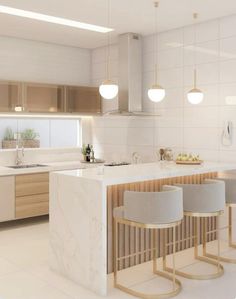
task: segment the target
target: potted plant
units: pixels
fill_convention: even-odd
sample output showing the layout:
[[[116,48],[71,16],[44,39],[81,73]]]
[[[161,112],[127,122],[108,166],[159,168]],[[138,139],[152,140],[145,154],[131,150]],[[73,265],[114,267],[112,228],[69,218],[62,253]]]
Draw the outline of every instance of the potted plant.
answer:
[[[21,134],[22,143],[25,148],[39,148],[40,146],[40,140],[38,139],[39,135],[34,129],[25,129]]]
[[[14,134],[11,128],[9,127],[7,128],[6,128],[3,140],[2,141],[2,148],[5,149],[9,149],[16,148],[16,139],[14,139]]]

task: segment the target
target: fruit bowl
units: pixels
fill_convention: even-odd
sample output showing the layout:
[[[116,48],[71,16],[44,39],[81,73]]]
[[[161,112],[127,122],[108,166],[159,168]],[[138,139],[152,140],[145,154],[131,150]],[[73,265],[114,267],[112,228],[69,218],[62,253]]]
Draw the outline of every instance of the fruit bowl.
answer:
[[[199,157],[199,155],[185,154],[179,154],[176,159],[176,164],[189,165],[199,165],[203,163],[203,159],[202,161]]]

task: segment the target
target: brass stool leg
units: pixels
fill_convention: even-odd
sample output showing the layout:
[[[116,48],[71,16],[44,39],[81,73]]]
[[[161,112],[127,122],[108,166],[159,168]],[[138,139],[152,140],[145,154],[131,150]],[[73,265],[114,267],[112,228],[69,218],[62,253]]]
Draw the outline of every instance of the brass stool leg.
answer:
[[[163,268],[165,271],[166,265],[166,229],[163,229]]]
[[[173,253],[172,257],[173,261],[172,264],[173,262],[173,290],[175,290],[176,280],[176,268],[175,261],[176,245],[176,227],[174,227],[173,230]]]
[[[205,257],[206,253],[206,246],[207,240],[206,225],[206,219],[204,216],[203,221],[203,254]]]
[[[154,228],[152,234],[153,232],[153,272],[154,274],[157,270],[157,250],[156,245],[157,247],[156,240],[156,231]]]
[[[225,257],[220,255],[220,243],[219,230],[220,232],[219,223],[219,217],[218,215],[216,222],[216,230],[218,241],[218,253],[216,254],[218,255],[209,253],[206,251],[203,253],[206,257],[217,260],[217,262],[222,261],[227,263],[231,263],[236,264],[236,259],[234,258]],[[233,243],[232,238],[232,208],[230,205],[229,208],[228,213],[229,211],[228,218],[228,241],[229,247],[234,248],[236,248],[236,244]]]
[[[114,233],[113,236],[114,234],[113,251],[113,255],[114,255],[113,259],[114,275],[114,287],[116,287],[117,283],[117,278],[118,262],[118,244],[117,240],[118,234],[118,224],[116,220],[117,219],[114,219],[113,224]]]
[[[198,218],[196,217],[193,218],[194,224],[194,256],[196,260],[198,257]]]
[[[153,237],[153,270],[154,274],[155,274],[169,280],[174,284],[173,289],[172,291],[166,293],[154,294],[148,294],[137,291],[131,288],[127,287],[123,285],[118,282],[118,226],[119,220],[114,220],[114,250],[113,254],[114,262],[113,260],[114,266],[114,286],[122,291],[139,298],[148,299],[166,299],[175,296],[180,292],[182,287],[180,281],[171,275],[162,271],[158,271],[157,268],[157,241],[156,237],[157,229],[153,229],[153,233],[152,231]],[[174,238],[175,240],[175,235]]]
[[[236,248],[236,243],[233,242],[233,235],[232,237],[233,231],[233,227],[232,220],[233,214],[233,210],[232,206],[229,206],[228,212],[229,210],[229,214],[228,218],[229,216],[228,222],[229,220],[229,246],[233,248]]]
[[[178,270],[175,270],[175,274],[186,278],[200,280],[204,280],[213,279],[219,277],[224,273],[224,269],[222,265],[217,261],[217,262],[208,258],[204,256],[199,256],[198,251],[198,223],[199,225],[198,220],[199,217],[195,217],[193,218],[194,232],[194,255],[195,259],[209,264],[215,266],[217,269],[217,271],[211,274],[198,274],[200,275],[194,274],[190,274],[186,272]],[[167,266],[166,265],[165,270],[173,274],[174,273],[174,269]],[[218,250],[219,248],[219,242],[218,244]],[[204,222],[205,224],[205,219]]]

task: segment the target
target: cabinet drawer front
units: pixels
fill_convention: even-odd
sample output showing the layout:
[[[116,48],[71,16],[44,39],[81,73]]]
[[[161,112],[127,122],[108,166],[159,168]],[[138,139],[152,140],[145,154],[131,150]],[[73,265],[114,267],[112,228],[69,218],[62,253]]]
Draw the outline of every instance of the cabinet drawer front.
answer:
[[[49,194],[40,194],[36,195],[32,195],[28,196],[16,197],[16,205],[15,210],[16,215],[15,215],[17,219],[22,218],[30,217],[48,214],[49,210]]]
[[[47,173],[39,173],[41,174],[36,174],[22,175],[16,176],[16,184],[15,189],[16,197],[30,195],[38,194],[49,193],[49,174]]]
[[[0,177],[0,222],[14,219],[15,215],[15,177],[13,176],[9,176],[7,177]]]

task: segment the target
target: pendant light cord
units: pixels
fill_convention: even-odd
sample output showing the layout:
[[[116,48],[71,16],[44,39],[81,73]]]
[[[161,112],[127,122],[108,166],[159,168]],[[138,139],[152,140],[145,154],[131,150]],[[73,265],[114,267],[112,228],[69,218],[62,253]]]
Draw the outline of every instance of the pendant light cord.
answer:
[[[158,30],[157,15],[157,11],[159,6],[159,2],[157,1],[154,2],[155,12],[155,31],[154,29],[155,33],[154,46],[154,51],[155,73],[155,81],[154,79],[155,85],[157,85],[158,79],[158,48],[157,50],[158,44]]]
[[[196,89],[197,85],[197,77],[196,62],[196,28],[197,24],[196,26],[196,21],[198,17],[198,14],[196,13],[194,13],[193,16],[195,22],[194,23],[194,89]]]
[[[110,30],[107,34],[107,71],[106,69],[107,75],[107,80],[110,80]],[[110,27],[110,0],[107,0],[107,25],[109,29]]]

